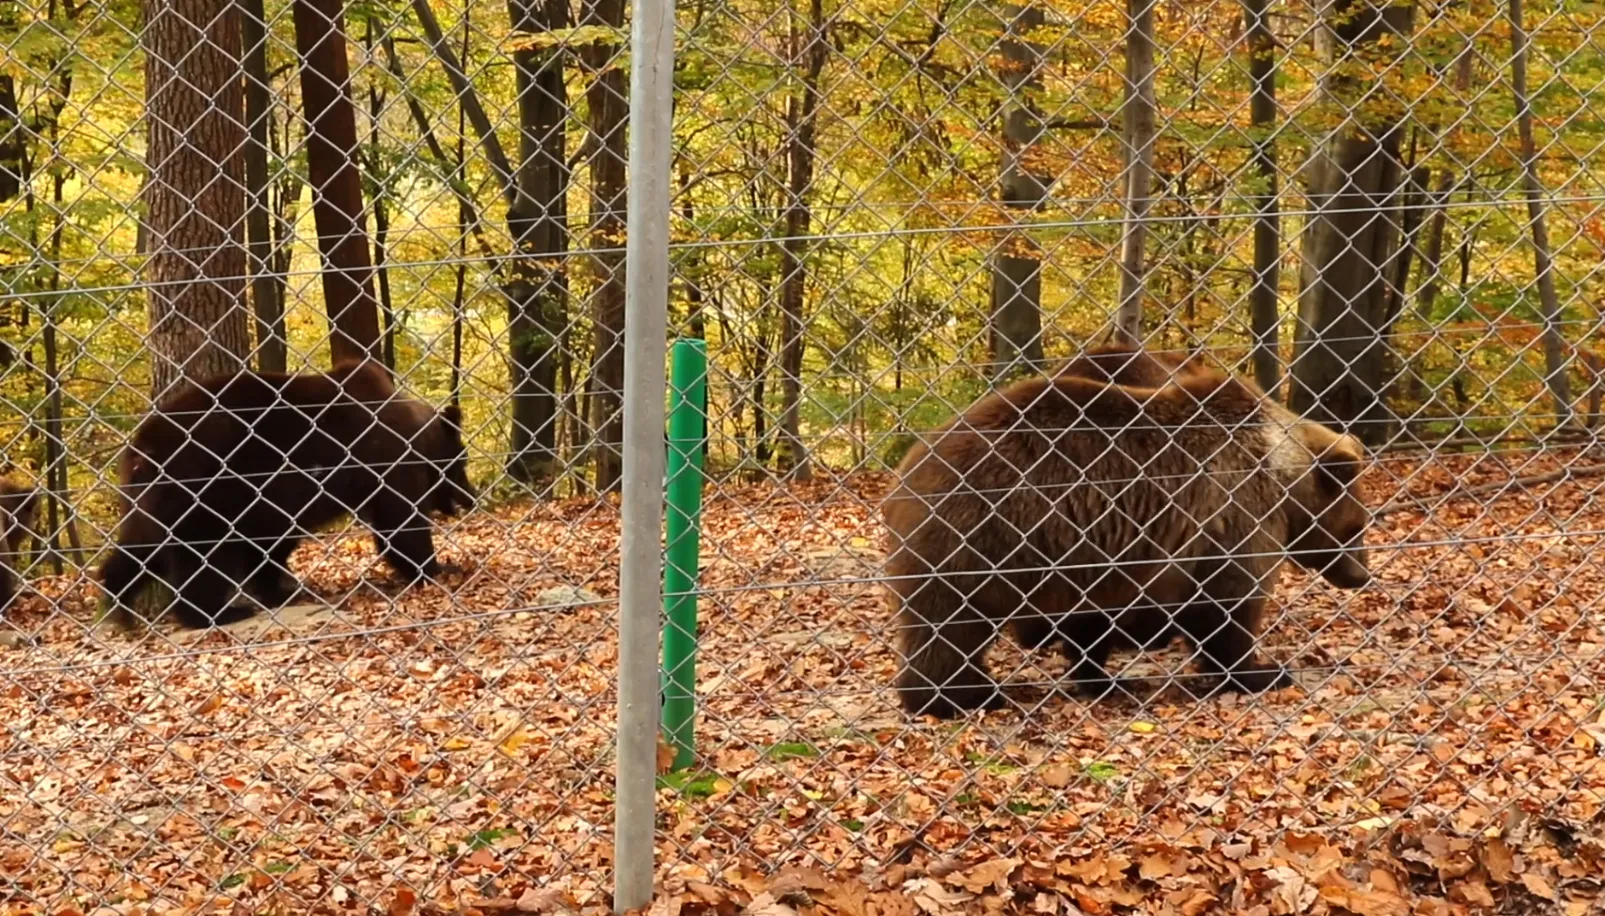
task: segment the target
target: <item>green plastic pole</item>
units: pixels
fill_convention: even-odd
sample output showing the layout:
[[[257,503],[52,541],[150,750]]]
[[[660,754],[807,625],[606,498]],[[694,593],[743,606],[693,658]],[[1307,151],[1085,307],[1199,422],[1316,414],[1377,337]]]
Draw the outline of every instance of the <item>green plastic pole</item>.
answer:
[[[705,341],[690,338],[676,340],[672,348],[666,486],[666,560],[664,570],[664,607],[667,624],[663,637],[663,693],[662,724],[667,740],[676,749],[675,768],[686,768],[694,762],[695,680],[695,656],[697,641],[697,605],[695,589],[698,574],[700,539],[700,514],[703,486],[703,448],[707,374]]]

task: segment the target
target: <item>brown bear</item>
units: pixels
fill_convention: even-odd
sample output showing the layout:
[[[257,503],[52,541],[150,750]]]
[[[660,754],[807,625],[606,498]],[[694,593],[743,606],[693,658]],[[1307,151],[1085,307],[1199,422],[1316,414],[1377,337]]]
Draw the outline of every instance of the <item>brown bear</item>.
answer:
[[[19,484],[9,479],[0,479],[0,548],[6,555],[0,559],[0,615],[8,610],[16,595],[20,584],[18,565],[21,561],[23,549],[30,537],[37,543],[43,542],[36,529],[41,492],[38,488]]]
[[[1173,625],[1197,648],[1203,668],[1222,675],[1227,689],[1256,692],[1290,684],[1288,672],[1261,661],[1256,648],[1268,588],[1287,557],[1345,587],[1358,587],[1370,579],[1361,542],[1369,516],[1352,491],[1365,454],[1357,440],[1291,414],[1247,381],[1201,367],[1157,387],[1123,386],[1070,375],[1024,380],[987,396],[911,451],[899,468],[900,484],[884,505],[889,535],[887,570],[902,666],[894,682],[907,711],[947,717],[1003,703],[982,656],[1002,623],[1018,615],[1056,621],[1077,645],[1092,646],[1109,627],[1155,639]],[[1104,652],[1087,651],[1080,676],[1100,674]]]
[[[1037,649],[1053,641],[1073,667],[1072,682],[1085,691],[1102,691],[1107,685],[1106,679],[1098,676],[1109,653],[1117,648],[1161,649],[1171,641],[1175,632],[1169,627],[1156,631],[1144,624],[1161,624],[1169,615],[1126,615],[1124,622],[1130,632],[1101,612],[1086,612],[1094,617],[1074,614],[1056,621],[1038,615],[1017,616],[1011,621],[1010,633],[1024,649]],[[1099,382],[1148,388],[1162,387],[1178,376],[1208,370],[1200,355],[1147,350],[1115,339],[1089,348],[1053,373],[1057,377],[1077,377]],[[1074,637],[1087,636],[1092,642],[1084,644]]]
[[[409,582],[438,574],[429,515],[449,516],[473,505],[476,495],[466,476],[467,456],[455,405],[440,411],[399,394],[382,366],[365,363],[338,366],[328,373],[242,372],[187,386],[163,401],[134,431],[121,463],[123,514],[112,551],[101,567],[101,581],[117,620],[132,625],[131,601],[155,575],[175,593],[172,609],[183,627],[204,628],[249,617],[255,608],[234,603],[240,589],[259,606],[275,606],[288,600],[299,585],[287,573],[287,559],[305,536],[350,513],[371,529],[379,554]]]
[[[1090,347],[1052,374],[1056,377],[1077,377],[1100,382],[1142,387],[1161,387],[1178,375],[1209,370],[1200,355],[1148,350],[1124,343],[1112,341]]]

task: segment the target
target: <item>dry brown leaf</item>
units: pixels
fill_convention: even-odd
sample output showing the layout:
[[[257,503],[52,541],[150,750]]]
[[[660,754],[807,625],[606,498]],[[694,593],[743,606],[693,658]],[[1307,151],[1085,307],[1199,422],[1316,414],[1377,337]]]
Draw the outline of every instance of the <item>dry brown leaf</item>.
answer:
[[[929,878],[916,878],[904,883],[903,890],[918,908],[931,916],[951,916],[964,912],[964,905],[974,898],[972,894],[962,891],[946,888],[937,880]]]
[[[1040,771],[1039,780],[1045,787],[1061,789],[1069,785],[1073,778],[1074,772],[1070,766],[1063,764],[1054,764],[1045,767]]]
[[[1521,877],[1523,886],[1531,893],[1546,900],[1555,901],[1558,897],[1556,889],[1543,875],[1533,872],[1524,872]]]
[[[1008,890],[1008,878],[1023,862],[1015,857],[989,860],[966,870],[953,873],[944,880],[951,884],[956,884],[974,893],[982,893],[989,889],[994,889],[1001,892]]]
[[[1513,876],[1514,866],[1514,857],[1508,845],[1499,837],[1490,840],[1483,848],[1482,861],[1491,879],[1500,884],[1508,883]]]
[[[415,892],[409,887],[404,886],[397,889],[387,909],[388,916],[409,916],[416,907],[417,901]]]

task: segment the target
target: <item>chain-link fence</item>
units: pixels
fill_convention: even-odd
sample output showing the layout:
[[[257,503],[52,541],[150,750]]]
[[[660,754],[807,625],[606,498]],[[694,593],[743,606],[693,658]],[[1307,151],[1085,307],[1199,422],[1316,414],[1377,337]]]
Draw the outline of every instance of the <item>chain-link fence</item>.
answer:
[[[0,0],[0,510],[10,589],[0,642],[0,881],[6,913],[589,912],[650,906],[665,913],[1584,913],[1605,911],[1605,732],[1600,294],[1605,8],[1557,0],[1139,0],[1081,3],[836,0],[658,3],[611,0],[345,4],[335,0]]]

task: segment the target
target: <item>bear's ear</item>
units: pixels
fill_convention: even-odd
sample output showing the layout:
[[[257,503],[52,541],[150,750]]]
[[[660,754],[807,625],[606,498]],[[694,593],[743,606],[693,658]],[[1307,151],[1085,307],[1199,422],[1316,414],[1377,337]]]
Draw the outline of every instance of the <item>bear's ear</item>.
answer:
[[[459,406],[455,404],[451,404],[442,409],[440,416],[444,424],[455,434],[460,434],[461,428],[461,412]]]

